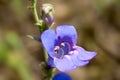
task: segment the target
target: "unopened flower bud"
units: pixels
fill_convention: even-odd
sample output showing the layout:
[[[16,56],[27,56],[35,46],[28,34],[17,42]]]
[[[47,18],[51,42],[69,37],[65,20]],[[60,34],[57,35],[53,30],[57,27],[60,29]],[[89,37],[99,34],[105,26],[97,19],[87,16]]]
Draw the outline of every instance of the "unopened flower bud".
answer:
[[[51,26],[53,24],[54,20],[53,12],[54,14],[53,6],[50,4],[43,4],[42,7],[42,17],[41,15],[43,22],[44,20],[44,24],[47,26]]]

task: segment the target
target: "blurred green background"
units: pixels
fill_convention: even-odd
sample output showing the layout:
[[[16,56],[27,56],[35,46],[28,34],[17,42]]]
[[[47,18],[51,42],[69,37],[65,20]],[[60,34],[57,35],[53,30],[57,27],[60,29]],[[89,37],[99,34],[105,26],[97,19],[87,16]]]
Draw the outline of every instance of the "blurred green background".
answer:
[[[78,35],[78,40],[77,44],[80,46],[84,47],[86,50],[99,52],[98,53],[98,54],[88,65],[84,67],[80,67],[75,70],[68,72],[67,73],[71,76],[73,80],[120,80],[120,0],[38,0],[37,8],[39,16],[40,16],[41,10],[41,4],[46,3],[52,3],[55,9],[55,22],[54,29],[56,25],[65,24],[70,24],[74,25],[77,31]],[[42,78],[45,74],[42,71],[40,64],[44,59],[43,56],[43,49],[41,43],[30,39],[25,36],[27,35],[32,35],[39,36],[40,34],[37,27],[35,26],[35,22],[34,17],[31,10],[27,8],[31,5],[31,4],[29,0],[0,0],[0,80],[42,80]]]

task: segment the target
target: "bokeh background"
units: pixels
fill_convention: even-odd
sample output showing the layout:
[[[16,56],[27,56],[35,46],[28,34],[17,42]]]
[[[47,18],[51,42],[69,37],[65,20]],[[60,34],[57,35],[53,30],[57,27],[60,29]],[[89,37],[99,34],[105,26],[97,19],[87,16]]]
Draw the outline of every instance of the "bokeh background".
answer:
[[[41,13],[41,5],[44,3],[52,3],[55,9],[55,22],[54,29],[56,25],[65,24],[70,24],[74,25],[76,29],[78,34],[78,38],[77,45],[84,47],[86,50],[99,52],[98,53],[98,54],[88,65],[84,67],[80,67],[72,71],[66,73],[71,76],[73,80],[120,80],[120,0],[38,0],[37,9],[39,16]],[[28,8],[31,4],[29,0],[0,0],[0,80],[42,80],[42,77],[46,74],[43,74],[41,67],[41,62],[44,61],[43,52],[43,48],[41,43],[37,41],[32,40],[26,37],[26,35],[40,36],[40,34],[37,27],[35,26],[35,22],[34,17],[32,11]],[[58,73],[58,71],[55,72]]]

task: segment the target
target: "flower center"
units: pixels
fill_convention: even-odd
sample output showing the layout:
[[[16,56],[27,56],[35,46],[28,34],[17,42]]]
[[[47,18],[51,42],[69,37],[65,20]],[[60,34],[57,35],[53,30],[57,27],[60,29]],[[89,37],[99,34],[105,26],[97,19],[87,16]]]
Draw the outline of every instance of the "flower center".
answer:
[[[60,43],[57,47],[56,45],[54,49],[55,57],[60,58],[64,57],[63,56],[68,54],[71,49],[70,48],[70,44],[67,42],[64,42]]]

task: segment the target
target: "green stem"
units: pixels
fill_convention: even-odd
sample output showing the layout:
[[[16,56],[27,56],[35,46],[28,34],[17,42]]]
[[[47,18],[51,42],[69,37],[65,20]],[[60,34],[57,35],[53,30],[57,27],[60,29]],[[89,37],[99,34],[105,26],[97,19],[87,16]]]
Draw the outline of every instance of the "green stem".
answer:
[[[31,9],[32,9],[35,20],[36,24],[37,25],[40,32],[41,34],[43,31],[43,26],[44,28],[43,23],[43,21],[39,19],[37,12],[36,5],[37,7],[37,0],[31,0],[32,4]]]
[[[32,6],[32,9],[36,23],[38,26],[40,33],[44,32],[43,31],[43,26],[44,28],[43,24],[43,21],[41,19],[40,21],[37,13],[36,4],[37,6],[37,0],[31,0],[32,4],[31,8]],[[52,80],[52,78],[54,75],[56,69],[55,68],[51,68],[50,73],[48,75],[48,80]],[[47,63],[48,58],[48,54],[45,49],[44,52],[45,62]],[[50,26],[50,28],[51,28],[51,27]]]
[[[44,48],[44,55],[46,64],[48,59],[48,54],[46,50]]]
[[[53,80],[52,79],[56,70],[56,68],[53,68],[51,72],[51,76],[49,80]]]
[[[52,80],[53,77],[56,69],[55,68],[51,68],[49,71],[49,72],[46,79],[43,80]]]
[[[36,22],[39,23],[39,19],[36,8],[37,2],[37,0],[33,0],[32,3],[32,8],[35,19]]]
[[[56,68],[52,68],[51,67],[50,72],[48,75],[48,80],[52,80],[53,77],[56,70]],[[46,64],[48,60],[48,54],[44,48],[44,55]]]

